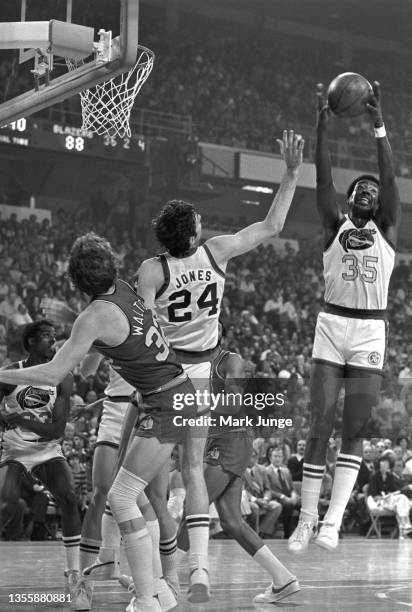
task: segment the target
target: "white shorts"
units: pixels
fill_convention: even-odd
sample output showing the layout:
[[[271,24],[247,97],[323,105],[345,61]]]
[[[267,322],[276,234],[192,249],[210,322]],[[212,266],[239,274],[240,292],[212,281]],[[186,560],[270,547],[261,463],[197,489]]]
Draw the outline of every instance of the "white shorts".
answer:
[[[328,313],[322,312],[318,314],[312,356],[313,360],[345,366],[346,365],[366,370],[381,371],[385,363],[387,336],[387,325],[385,321],[380,319],[363,319],[346,317]]]
[[[182,364],[183,369],[188,375],[197,393],[198,391],[197,398],[198,410],[197,414],[202,415],[210,410],[210,393],[211,389],[210,385],[211,361],[206,361],[208,362]]]
[[[11,441],[7,441],[7,435],[5,435],[3,441],[3,451],[0,458],[0,467],[11,462],[17,462],[22,465],[29,472],[37,466],[53,459],[64,459],[60,443],[56,441],[49,441],[31,442],[15,439]]]
[[[99,425],[96,445],[107,445],[118,449],[120,441],[123,421],[130,403],[129,401],[113,401],[107,398],[105,398],[103,402],[103,408]]]

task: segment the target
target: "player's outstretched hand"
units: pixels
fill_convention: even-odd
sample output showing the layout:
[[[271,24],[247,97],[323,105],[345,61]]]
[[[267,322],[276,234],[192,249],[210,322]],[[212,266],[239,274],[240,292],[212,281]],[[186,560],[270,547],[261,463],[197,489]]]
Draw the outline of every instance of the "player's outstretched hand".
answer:
[[[44,313],[46,318],[51,320],[54,323],[64,325],[69,325],[73,324],[77,316],[77,314],[64,302],[54,298],[42,298],[40,305]]]
[[[366,105],[367,109],[375,127],[377,128],[383,126],[383,118],[381,106],[381,90],[379,81],[374,81],[372,86],[373,88],[373,93],[370,98]]]
[[[324,89],[324,85],[318,82],[316,91],[317,103],[317,128],[319,129],[326,128],[332,116],[332,112],[327,102]]]
[[[280,151],[286,164],[288,170],[297,170],[302,163],[303,155],[304,141],[301,135],[295,134],[293,130],[283,130],[283,140],[277,139],[280,147]]]

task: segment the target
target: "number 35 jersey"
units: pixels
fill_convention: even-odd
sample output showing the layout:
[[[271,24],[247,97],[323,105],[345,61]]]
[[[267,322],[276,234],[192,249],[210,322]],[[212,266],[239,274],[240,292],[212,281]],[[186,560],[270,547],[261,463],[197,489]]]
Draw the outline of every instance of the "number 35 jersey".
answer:
[[[216,263],[207,245],[203,245],[198,247],[194,253],[188,257],[176,258],[168,254],[158,256],[163,267],[164,279],[164,284],[156,295],[156,312],[163,331],[174,348],[187,351],[203,351],[215,348],[218,342],[218,323],[225,280],[225,272]]]
[[[164,385],[183,372],[182,366],[178,362],[176,356],[165,338],[153,312],[145,307],[143,299],[124,281],[118,280],[115,284],[115,289],[113,293],[96,296],[92,301],[103,301],[116,305],[129,321],[129,334],[125,341],[119,345],[112,347],[103,343],[95,342],[94,347],[102,354],[112,360],[111,366],[124,380],[143,394],[148,393]]]
[[[325,286],[325,303],[352,309],[369,310],[385,310],[387,306],[387,299],[389,283],[395,261],[395,251],[382,234],[379,228],[373,220],[369,220],[364,227],[358,229],[346,215],[334,239],[323,255]]]

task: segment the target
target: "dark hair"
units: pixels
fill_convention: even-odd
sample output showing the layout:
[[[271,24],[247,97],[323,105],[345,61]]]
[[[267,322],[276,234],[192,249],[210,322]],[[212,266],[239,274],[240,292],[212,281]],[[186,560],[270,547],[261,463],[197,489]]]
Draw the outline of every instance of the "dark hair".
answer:
[[[393,469],[394,465],[394,459],[393,455],[388,452],[389,449],[387,449],[387,450],[383,452],[383,454],[379,457],[378,462],[380,465],[382,461],[387,461],[389,464],[390,469]]]
[[[379,181],[375,176],[367,174],[364,174],[359,176],[352,181],[347,190],[347,199],[349,200],[355,188],[356,184],[360,181],[366,181],[366,180],[374,182],[377,186],[379,189],[380,183]]]
[[[109,242],[104,238],[99,236],[93,232],[90,232],[76,239],[72,247],[70,255],[68,273],[74,285],[83,292],[90,296],[95,296],[106,292],[117,279],[117,271],[118,267],[115,254]]]
[[[156,236],[161,245],[166,248],[171,255],[177,257],[185,256],[190,251],[190,238],[196,236],[196,210],[191,204],[181,200],[171,200],[162,208],[158,216],[151,222]]]
[[[270,459],[272,454],[274,451],[278,452],[282,452],[284,455],[283,450],[280,446],[276,445],[272,445],[268,447],[266,451],[266,458],[268,463],[270,463]]]
[[[54,327],[54,324],[50,321],[46,319],[40,319],[40,320],[27,324],[24,328],[22,332],[22,343],[24,348],[26,352],[29,352],[30,348],[29,340],[36,337],[37,335],[43,327]]]

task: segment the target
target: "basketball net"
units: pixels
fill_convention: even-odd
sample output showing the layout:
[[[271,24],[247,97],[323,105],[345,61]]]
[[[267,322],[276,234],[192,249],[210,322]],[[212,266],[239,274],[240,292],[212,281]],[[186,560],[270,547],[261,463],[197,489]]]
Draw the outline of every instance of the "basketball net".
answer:
[[[82,115],[82,131],[94,133],[100,135],[118,136],[120,138],[131,137],[130,122],[131,110],[137,95],[150,74],[154,61],[154,53],[146,47],[139,45],[137,62],[131,70],[105,82],[98,84],[94,87],[80,92]],[[66,57],[66,64],[70,72],[83,63]]]

